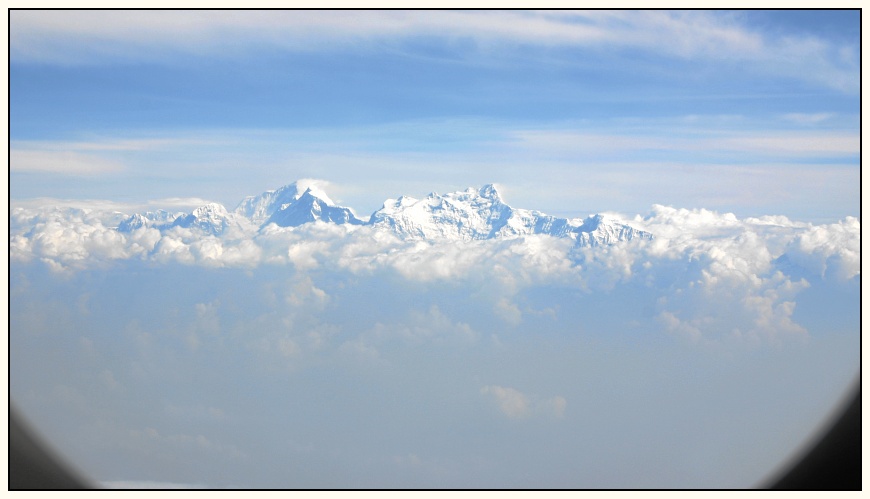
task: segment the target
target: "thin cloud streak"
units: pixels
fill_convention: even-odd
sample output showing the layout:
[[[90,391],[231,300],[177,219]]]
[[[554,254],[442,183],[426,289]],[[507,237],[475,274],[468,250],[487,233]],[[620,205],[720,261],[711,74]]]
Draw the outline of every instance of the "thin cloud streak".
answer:
[[[693,136],[674,131],[630,134],[602,133],[566,130],[527,130],[512,133],[513,137],[524,147],[549,151],[572,151],[576,152],[607,151],[618,151],[622,153],[628,150],[642,151],[646,150],[684,152],[725,152],[735,154],[756,154],[810,158],[846,155],[850,156],[860,154],[860,137],[857,133],[843,132],[813,133],[799,132],[757,131],[738,133],[721,132],[712,130],[691,132]]]
[[[19,150],[13,149],[10,153],[10,171],[15,172],[34,172],[71,175],[95,175],[120,172],[126,168],[121,162],[94,154],[87,154],[70,151]]]
[[[53,189],[57,171],[115,178],[117,169],[125,167],[123,184],[93,184],[83,198],[114,198],[134,184],[140,197],[127,202],[155,207],[182,206],[196,208],[189,203],[162,203],[161,199],[195,197],[217,201],[233,209],[243,197],[279,187],[299,178],[322,178],[327,171],[334,182],[328,188],[335,201],[366,215],[379,208],[385,199],[403,194],[420,197],[434,190],[446,192],[496,182],[512,187],[509,199],[515,206],[540,209],[554,216],[581,209],[583,216],[598,210],[640,211],[655,203],[734,210],[747,216],[774,212],[795,217],[840,217],[857,213],[859,136],[847,130],[772,129],[739,131],[734,123],[717,124],[704,117],[696,117],[689,127],[683,120],[634,122],[625,126],[608,122],[586,124],[583,128],[523,128],[511,123],[468,120],[405,122],[358,128],[282,130],[190,130],[159,133],[152,131],[86,141],[26,141],[27,150],[14,141],[12,156],[13,185],[18,185],[19,199],[22,185],[39,184],[39,197],[72,198],[61,183]],[[192,192],[147,188],[154,177],[199,186]],[[824,202],[826,211],[811,215],[805,200]],[[232,186],[216,188],[207,182],[215,176],[232,179]],[[534,181],[526,178],[530,164],[541,174]],[[39,151],[24,162],[20,162],[20,151]],[[433,142],[442,146],[432,151]]]
[[[14,11],[10,22],[11,61],[73,65],[135,60],[156,61],[179,54],[220,57],[237,56],[270,47],[281,50],[317,52],[350,46],[357,50],[387,42],[433,37],[452,42],[473,42],[473,48],[487,52],[503,47],[528,46],[589,48],[594,50],[623,49],[640,50],[685,60],[708,60],[749,63],[754,71],[800,79],[848,93],[858,90],[857,51],[813,38],[782,37],[772,38],[746,28],[736,16],[692,11],[543,12],[529,11],[328,11]]]

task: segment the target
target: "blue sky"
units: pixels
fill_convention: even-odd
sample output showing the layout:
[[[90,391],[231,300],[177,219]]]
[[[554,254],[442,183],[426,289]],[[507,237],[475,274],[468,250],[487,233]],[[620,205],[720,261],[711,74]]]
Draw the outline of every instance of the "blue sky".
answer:
[[[13,12],[11,18],[11,122],[13,199],[40,197],[108,199],[136,203],[171,197],[198,197],[234,206],[241,198],[306,177],[330,180],[335,197],[366,215],[379,207],[384,198],[500,182],[511,204],[563,215],[577,215],[606,210],[645,214],[654,203],[732,211],[740,215],[783,214],[807,220],[830,221],[858,213],[859,47],[858,12],[764,11],[599,11],[590,13],[501,11],[249,12]]]
[[[743,488],[761,485],[818,430],[860,373],[860,25],[857,11],[278,11],[16,11],[10,14],[10,397],[41,433],[97,483],[113,487],[422,488]],[[154,225],[119,232],[121,220],[146,210],[190,211],[211,201],[233,209],[240,200],[302,179],[364,218],[389,198],[451,192],[494,182],[507,204],[566,218],[600,213],[654,236],[591,247],[543,234],[457,242],[451,238],[404,239],[378,227],[318,222],[283,228],[238,218],[218,235],[191,227]]]

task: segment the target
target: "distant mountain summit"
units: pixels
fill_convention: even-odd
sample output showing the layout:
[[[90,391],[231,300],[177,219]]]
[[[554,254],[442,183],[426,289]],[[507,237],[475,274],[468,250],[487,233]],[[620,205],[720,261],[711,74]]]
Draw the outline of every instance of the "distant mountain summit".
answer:
[[[515,210],[503,203],[494,185],[488,184],[479,189],[469,188],[463,191],[441,195],[433,193],[421,200],[405,196],[395,199],[387,199],[382,208],[373,213],[368,223],[374,226],[389,229],[402,238],[428,239],[441,238],[468,240],[489,239],[505,235],[499,231],[507,227],[505,232],[511,235],[519,235],[530,232],[524,230]],[[513,220],[514,224],[508,225]]]
[[[337,206],[322,189],[310,181],[298,181],[273,191],[268,191],[256,196],[249,196],[241,202],[234,212],[247,218],[257,225],[263,226],[273,223],[281,227],[295,227],[309,222],[320,221],[330,223],[363,225],[364,221],[357,218],[351,209]]]
[[[156,226],[157,227],[168,226],[178,218],[184,216],[184,213],[172,213],[161,209],[153,212],[148,212],[141,214],[135,214],[122,221],[119,225],[118,231],[123,232],[131,232],[139,228]]]
[[[299,199],[305,189],[299,181],[294,183],[284,186],[276,190],[271,190],[255,196],[247,196],[233,212],[249,219],[256,224],[261,224],[270,218],[275,212]]]
[[[586,246],[612,243],[637,238],[651,239],[652,235],[601,215],[595,215],[585,219],[568,219],[555,217],[536,211],[514,208],[504,203],[495,186],[489,183],[479,189],[469,188],[463,191],[441,195],[433,193],[421,200],[404,196],[397,199],[388,199],[380,209],[371,215],[369,225],[386,229],[405,239],[436,239],[477,240],[514,237],[535,234],[574,238],[580,245]]]
[[[296,227],[303,224],[316,221],[322,221],[328,223],[362,225],[366,223],[357,218],[349,208],[336,206],[321,191],[308,188],[300,197],[293,202],[284,205],[270,216],[263,225],[273,223],[281,227]]]
[[[230,224],[230,215],[222,204],[214,203],[210,203],[194,210],[191,214],[178,217],[171,225],[172,227],[197,228],[205,232],[215,235],[221,234]]]
[[[175,227],[191,228],[219,236],[231,225],[246,226],[253,230],[274,224],[280,227],[295,227],[314,222],[358,225],[391,232],[402,239],[468,241],[518,237],[536,234],[573,239],[578,246],[595,246],[637,239],[652,239],[652,234],[632,227],[616,219],[599,214],[585,218],[568,219],[551,216],[537,211],[514,208],[506,204],[494,184],[446,194],[432,193],[420,200],[407,196],[386,200],[381,208],[373,213],[367,221],[358,218],[350,208],[338,206],[313,181],[298,181],[278,189],[246,197],[231,214],[220,204],[212,203],[196,209],[190,214],[173,215],[163,210],[133,215],[119,225],[118,230],[127,233],[145,226],[165,230]]]

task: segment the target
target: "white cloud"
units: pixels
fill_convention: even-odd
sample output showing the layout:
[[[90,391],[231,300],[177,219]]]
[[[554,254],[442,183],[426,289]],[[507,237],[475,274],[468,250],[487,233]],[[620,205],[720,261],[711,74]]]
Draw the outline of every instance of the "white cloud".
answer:
[[[660,129],[648,129],[634,130],[630,133],[605,133],[581,129],[518,130],[510,133],[516,146],[533,150],[578,154],[589,157],[594,154],[605,155],[618,151],[623,155],[628,151],[654,152],[663,151],[690,153],[703,153],[707,157],[725,154],[751,154],[755,157],[793,157],[812,158],[857,155],[860,151],[860,137],[858,131],[845,131],[811,132],[803,130],[778,130],[774,129],[743,131],[720,128],[693,128],[689,131],[671,124],[664,135]]]
[[[722,149],[730,151],[785,156],[793,156],[808,157],[832,155],[857,155],[860,151],[861,141],[858,133],[837,133],[817,134],[795,133],[786,134],[782,133],[773,135],[757,134],[749,136],[702,141],[697,145],[699,149]]]
[[[286,319],[295,324],[295,310],[322,311],[332,304],[328,289],[313,280],[312,272],[354,276],[393,276],[424,285],[451,283],[476,290],[476,297],[507,325],[517,327],[522,321],[524,308],[516,299],[525,289],[558,286],[590,293],[610,292],[626,286],[642,286],[657,297],[655,316],[663,329],[696,341],[763,343],[805,337],[807,332],[793,320],[796,296],[814,279],[845,281],[860,275],[860,220],[851,216],[837,223],[814,225],[776,216],[741,219],[732,214],[701,209],[687,210],[657,205],[645,217],[637,216],[629,222],[656,235],[652,241],[632,241],[608,246],[573,248],[570,240],[540,236],[466,242],[402,241],[391,235],[368,227],[314,223],[294,228],[268,227],[258,232],[240,231],[219,237],[179,226],[162,232],[149,227],[122,234],[103,222],[117,216],[91,209],[14,209],[9,249],[13,262],[43,261],[52,269],[68,272],[132,261],[253,269],[265,265],[291,265],[296,271],[283,296]],[[424,312],[412,312],[405,324],[381,323],[368,339],[381,337],[476,339],[477,333],[467,324],[452,320],[435,306]],[[311,342],[297,329],[291,340],[301,348]]]
[[[173,145],[192,144],[214,145],[217,141],[207,140],[201,137],[197,138],[144,137],[132,138],[115,138],[104,137],[88,141],[51,141],[15,140],[11,142],[12,150],[30,151],[32,150],[48,152],[87,152],[140,151],[158,149],[165,149]]]
[[[295,308],[303,308],[309,310],[322,310],[329,300],[329,297],[325,291],[316,287],[310,276],[296,276],[295,282],[290,281],[292,285],[285,300],[287,304]]]
[[[321,241],[307,241],[301,240],[290,246],[287,251],[287,255],[289,259],[297,269],[304,270],[310,270],[318,267],[319,263],[316,255],[325,253],[329,248],[328,243]]]
[[[522,45],[584,47],[594,50],[631,49],[653,52],[677,58],[750,64],[757,71],[798,78],[846,91],[857,91],[857,52],[817,38],[773,35],[749,29],[732,14],[689,11],[542,11],[268,11],[136,11],[16,11],[12,12],[10,26],[10,46],[12,61],[37,61],[61,64],[83,64],[132,59],[155,61],[172,54],[239,56],[264,47],[275,47],[287,50],[322,51],[350,45],[364,49],[371,42],[381,43],[428,35],[451,41],[471,41],[478,50],[490,53],[500,47]]]
[[[194,197],[170,197],[168,198],[164,198],[148,200],[146,206],[153,207],[160,209],[183,209],[192,210],[214,202],[215,201]]]
[[[859,218],[849,217],[839,223],[809,227],[789,243],[784,254],[794,263],[802,266],[820,275],[824,276],[832,274],[837,278],[845,280],[860,275],[860,238],[861,230]]]
[[[433,304],[424,312],[415,309],[409,311],[407,321],[400,323],[376,323],[372,329],[363,335],[364,340],[371,343],[379,343],[394,339],[398,339],[416,344],[423,343],[442,344],[446,343],[467,345],[473,343],[478,339],[479,335],[469,324],[461,321],[454,321],[439,309],[437,305]]]
[[[131,153],[156,150],[166,150],[179,145],[208,144],[212,141],[204,137],[181,139],[166,137],[157,137],[147,138],[106,138],[90,141],[50,141],[20,140],[12,141],[10,145],[10,169],[14,172],[36,172],[72,175],[94,175],[121,172],[128,169],[123,158],[119,153]]]
[[[829,120],[836,116],[834,113],[788,113],[782,116],[784,120],[802,125],[815,125]]]
[[[588,124],[566,124],[544,129],[485,119],[410,120],[369,127],[344,127],[340,129],[254,130],[249,129],[189,130],[172,133],[182,135],[177,144],[163,130],[100,139],[100,150],[68,149],[68,143],[29,141],[23,147],[48,151],[63,150],[129,165],[123,177],[151,200],[123,212],[152,210],[156,208],[190,210],[208,203],[208,199],[169,197],[178,194],[154,185],[154,177],[190,183],[190,173],[208,168],[208,177],[219,174],[233,185],[215,193],[222,202],[234,203],[265,185],[280,185],[290,170],[302,177],[329,170],[344,181],[328,185],[329,193],[342,203],[359,209],[365,216],[381,206],[382,201],[399,193],[420,197],[435,189],[440,192],[497,181],[508,185],[508,199],[514,206],[533,207],[554,215],[575,216],[608,207],[639,212],[658,202],[683,206],[726,207],[746,213],[770,213],[772,209],[801,216],[835,217],[854,213],[859,201],[859,133],[845,125],[823,130],[775,122],[764,128],[744,117],[699,116],[694,123],[685,124],[686,117],[650,119],[598,120]],[[19,189],[36,193],[58,192],[49,172],[18,177]],[[147,150],[114,151],[115,144],[149,142]],[[430,150],[433,137],[444,137],[445,148]],[[528,164],[534,164],[540,175],[529,179]],[[240,163],[262,165],[256,171],[239,168]],[[459,186],[446,183],[444,178],[464,179]],[[91,192],[113,187],[95,183]]]
[[[488,385],[481,388],[481,394],[491,396],[496,402],[500,411],[506,416],[512,419],[523,419],[527,417],[531,414],[531,409],[528,397],[521,392],[513,388],[494,385]]]
[[[496,304],[494,308],[495,313],[506,322],[513,325],[516,325],[520,323],[522,319],[522,313],[516,304],[511,302],[506,297],[502,297]]]
[[[110,159],[94,154],[88,154],[70,151],[50,151],[11,149],[10,154],[10,170],[14,172],[37,172],[72,175],[93,175],[118,172],[124,170],[124,165],[119,161]]]

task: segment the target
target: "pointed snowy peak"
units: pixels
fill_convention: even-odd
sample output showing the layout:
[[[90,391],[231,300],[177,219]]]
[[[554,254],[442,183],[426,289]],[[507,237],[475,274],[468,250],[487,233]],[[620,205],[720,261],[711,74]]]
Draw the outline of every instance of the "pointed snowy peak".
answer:
[[[155,211],[151,211],[141,214],[134,214],[120,222],[117,230],[121,232],[130,232],[143,227],[150,227],[161,228],[169,225],[177,218],[185,213],[174,213],[160,209]]]
[[[197,218],[218,219],[223,219],[228,218],[229,214],[225,207],[218,203],[210,203],[195,209],[191,214]]]
[[[322,200],[328,205],[335,205],[332,201],[320,187],[325,181],[309,179],[301,179],[277,189],[268,191],[258,195],[246,197],[237,207],[234,212],[247,218],[257,224],[261,224],[268,219],[276,212],[288,206],[298,200],[308,191],[314,196]]]
[[[240,203],[234,211],[236,213],[250,219],[255,222],[260,223],[265,220],[282,206],[293,202],[302,194],[298,192],[298,188],[296,183],[292,183],[275,190],[270,190],[256,196],[248,196]]]
[[[495,184],[487,184],[479,189],[478,193],[481,197],[489,199],[495,202],[503,202]]]
[[[320,188],[316,185],[309,185],[300,196],[300,200],[303,196],[307,195],[317,199],[322,202],[329,206],[335,206],[335,204],[327,194]]]
[[[269,217],[262,225],[264,226],[273,223],[281,227],[296,227],[309,222],[320,221],[341,224],[363,225],[363,221],[357,218],[351,209],[334,205],[330,198],[321,190],[314,186],[309,186],[299,198],[292,202],[282,206]]]
[[[589,216],[583,220],[581,225],[577,228],[576,232],[592,232],[600,227],[605,220],[605,216],[601,214],[597,214]]]
[[[400,237],[422,239],[444,238],[458,240],[475,240],[495,237],[497,232],[507,224],[514,211],[502,202],[496,189],[491,183],[479,189],[471,187],[465,190],[441,195],[433,192],[421,200],[402,196],[398,199],[388,199],[381,209],[372,214],[369,224],[390,230]],[[520,229],[520,232],[529,233],[529,230]],[[507,232],[513,232],[513,228],[507,228]]]
[[[216,203],[210,203],[194,210],[191,214],[180,216],[170,225],[174,227],[192,228],[201,230],[214,235],[220,235],[230,224],[230,215],[223,205]]]
[[[629,241],[635,239],[641,239],[652,240],[653,236],[651,233],[637,229],[617,219],[601,214],[588,216],[580,225],[572,230],[572,237],[575,237],[578,246],[596,246],[604,244],[612,244],[622,241]]]
[[[503,201],[495,184],[488,184],[478,189],[473,188],[441,195],[433,193],[421,200],[404,197],[387,200],[381,209],[372,214],[369,224],[377,228],[389,230],[402,238],[421,239],[473,240],[516,237],[535,234],[572,238],[581,246],[607,244],[638,238],[652,239],[651,234],[635,229],[620,221],[603,215],[595,215],[583,220],[554,217],[536,211],[512,208]]]

